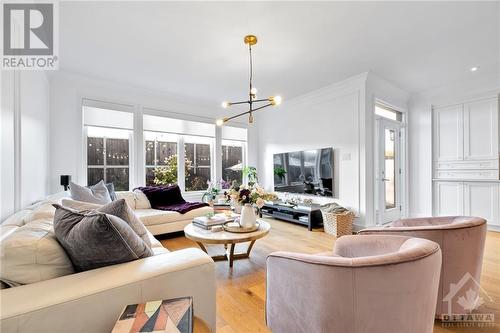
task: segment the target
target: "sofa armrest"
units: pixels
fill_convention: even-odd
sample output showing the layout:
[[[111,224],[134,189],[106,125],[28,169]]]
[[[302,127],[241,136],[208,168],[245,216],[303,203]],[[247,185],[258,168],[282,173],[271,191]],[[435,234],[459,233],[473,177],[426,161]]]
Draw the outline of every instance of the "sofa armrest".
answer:
[[[193,296],[195,315],[204,320],[215,332],[215,266],[212,259],[199,249],[192,248],[154,256],[117,265],[110,266],[18,287],[1,290],[0,332],[13,332],[110,332],[124,307],[128,304],[186,296]]]

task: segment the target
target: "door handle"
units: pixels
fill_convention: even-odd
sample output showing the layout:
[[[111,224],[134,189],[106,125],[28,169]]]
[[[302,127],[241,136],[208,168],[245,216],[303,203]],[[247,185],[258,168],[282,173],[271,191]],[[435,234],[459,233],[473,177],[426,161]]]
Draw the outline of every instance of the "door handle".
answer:
[[[390,179],[386,178],[382,178],[381,180],[385,182],[388,181],[390,181]]]

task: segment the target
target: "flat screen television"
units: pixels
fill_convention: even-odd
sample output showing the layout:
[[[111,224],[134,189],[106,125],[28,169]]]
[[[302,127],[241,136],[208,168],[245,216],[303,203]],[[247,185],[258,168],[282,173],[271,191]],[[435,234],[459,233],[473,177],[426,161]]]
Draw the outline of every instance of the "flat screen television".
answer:
[[[334,181],[333,148],[324,148],[322,149],[315,149],[274,154],[273,158],[274,188],[275,191],[325,196],[333,196],[334,192]]]

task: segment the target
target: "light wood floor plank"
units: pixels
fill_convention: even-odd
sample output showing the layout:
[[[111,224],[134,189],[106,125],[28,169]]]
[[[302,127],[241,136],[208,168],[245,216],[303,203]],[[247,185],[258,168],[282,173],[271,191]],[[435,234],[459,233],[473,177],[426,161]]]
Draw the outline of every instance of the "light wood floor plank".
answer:
[[[269,332],[265,324],[266,262],[267,255],[275,251],[291,251],[305,253],[315,253],[331,251],[336,237],[329,236],[320,229],[310,232],[304,227],[271,219],[266,219],[272,226],[269,235],[257,241],[248,260],[239,260],[234,262],[234,266],[231,270],[226,261],[216,262],[217,292],[217,333],[248,333]],[[495,302],[486,304],[482,310],[494,313],[497,323],[500,319],[500,233],[488,232],[485,249],[481,285]],[[164,246],[171,250],[176,250],[191,247],[198,247],[195,243],[181,235],[160,239]],[[498,324],[493,328],[443,328],[440,321],[435,321],[434,333],[464,332],[500,332],[500,328]],[[212,254],[220,253],[224,251],[222,246],[209,246],[208,251]],[[237,245],[237,251],[246,249],[246,244]]]

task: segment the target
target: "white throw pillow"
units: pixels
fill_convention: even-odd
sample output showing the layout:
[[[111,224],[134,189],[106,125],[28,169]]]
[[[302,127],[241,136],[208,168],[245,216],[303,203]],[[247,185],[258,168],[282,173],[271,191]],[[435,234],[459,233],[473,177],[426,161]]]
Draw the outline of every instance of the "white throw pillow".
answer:
[[[62,206],[70,208],[79,211],[85,211],[97,209],[103,206],[103,205],[85,202],[75,200],[67,199],[63,199],[61,203]]]
[[[74,269],[72,264],[66,253],[55,237],[52,218],[44,218],[27,223],[13,232],[0,242],[0,280],[12,286],[33,283],[58,277],[74,273]]]
[[[70,182],[70,191],[72,199],[80,201],[98,204],[104,204],[108,203],[112,201],[109,192],[104,183],[105,182],[101,180],[100,182],[92,186],[86,187]]]
[[[141,191],[137,189],[136,189],[133,191],[135,195],[136,201],[135,206],[136,204],[136,209],[151,209],[151,205],[148,199],[145,194]]]

